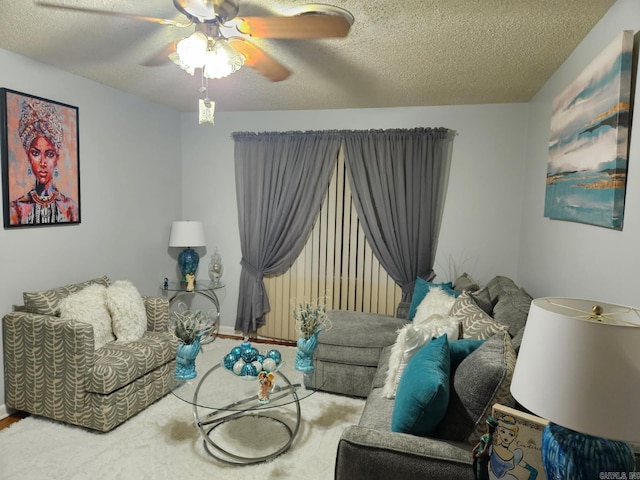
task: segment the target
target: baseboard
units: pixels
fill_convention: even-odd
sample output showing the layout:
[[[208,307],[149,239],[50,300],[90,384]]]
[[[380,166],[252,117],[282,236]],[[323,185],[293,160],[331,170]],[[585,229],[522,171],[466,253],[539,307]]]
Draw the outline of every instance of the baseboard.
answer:
[[[224,325],[220,325],[218,332],[221,335],[233,337],[237,337],[241,339],[242,335],[234,329],[234,327]]]
[[[9,416],[10,414],[5,404],[1,404],[3,405],[0,405],[0,420],[5,418]]]
[[[218,333],[221,337],[225,338],[229,338],[236,339],[240,341],[244,339],[242,332],[236,331],[233,327],[221,325],[219,328]],[[253,341],[265,343],[274,343],[278,344],[283,345],[295,346],[296,342],[295,341],[291,341],[276,339],[261,336],[257,336],[249,341]]]

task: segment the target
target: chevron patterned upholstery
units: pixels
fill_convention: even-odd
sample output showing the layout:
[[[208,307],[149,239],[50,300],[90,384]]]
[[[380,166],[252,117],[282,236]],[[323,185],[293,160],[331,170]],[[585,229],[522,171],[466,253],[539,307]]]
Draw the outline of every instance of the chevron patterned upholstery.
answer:
[[[174,372],[177,341],[168,331],[169,309],[168,300],[154,297],[144,297],[148,330],[141,340],[125,345],[110,343],[94,352],[93,328],[87,323],[62,320],[54,314],[33,313],[33,311],[16,311],[3,316],[3,338],[5,374],[5,402],[7,407],[100,431],[109,431],[168,393],[170,379]],[[54,302],[46,302],[50,312],[55,311]],[[79,290],[66,286],[68,293]]]

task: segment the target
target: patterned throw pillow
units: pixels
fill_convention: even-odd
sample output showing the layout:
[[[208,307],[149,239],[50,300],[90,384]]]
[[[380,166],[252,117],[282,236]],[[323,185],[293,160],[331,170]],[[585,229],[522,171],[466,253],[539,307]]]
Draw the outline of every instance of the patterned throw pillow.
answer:
[[[462,338],[481,339],[486,339],[500,332],[509,330],[507,326],[497,322],[483,311],[475,302],[470,292],[465,291],[455,301],[451,311],[451,315],[459,320],[462,326],[463,335]]]
[[[129,343],[141,339],[147,330],[147,319],[144,301],[136,287],[129,280],[118,280],[106,290],[106,304],[111,316],[112,325],[113,331],[117,339],[116,343],[121,344]]]
[[[59,301],[60,317],[63,320],[70,320],[92,324],[94,334],[94,345],[96,350],[115,339],[111,326],[111,318],[105,304],[105,294],[107,287],[100,284],[91,284],[80,291],[72,294]]]
[[[25,307],[28,312],[46,315],[60,315],[59,302],[64,298],[72,294],[80,291],[87,286],[95,283],[107,286],[109,285],[109,278],[104,276],[80,283],[68,285],[48,290],[33,292],[23,292],[23,300]]]

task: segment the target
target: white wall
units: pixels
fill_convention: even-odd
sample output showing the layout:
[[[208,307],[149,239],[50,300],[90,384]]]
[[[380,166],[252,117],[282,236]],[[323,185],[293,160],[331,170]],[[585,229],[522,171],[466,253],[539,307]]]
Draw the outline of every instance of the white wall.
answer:
[[[0,86],[79,107],[80,158],[82,221],[81,225],[10,229],[0,229],[0,313],[10,312],[13,304],[22,304],[22,291],[47,289],[107,274],[113,280],[128,279],[135,283],[143,294],[157,294],[161,279],[174,270],[175,262],[167,252],[170,219],[179,216],[181,203],[180,180],[180,115],[173,111],[76,76],[71,75],[0,49]],[[0,380],[0,410],[3,403],[4,387]]]
[[[544,217],[545,183],[548,142],[552,100],[623,30],[640,30],[640,3],[636,0],[619,0],[581,43],[530,103],[528,146],[527,150],[523,216],[518,279],[534,296],[575,296],[635,306],[640,306],[637,273],[640,269],[640,256],[637,251],[640,243],[640,148],[640,128],[637,99],[631,134],[624,223],[622,232],[594,226],[553,220]]]
[[[442,107],[420,107],[389,109],[221,113],[217,114],[215,127],[198,126],[196,113],[182,113],[183,205],[183,218],[205,221],[208,249],[203,255],[199,278],[207,278],[206,268],[215,245],[219,247],[225,263],[224,279],[227,284],[226,298],[221,308],[223,327],[232,328],[235,323],[241,255],[238,231],[234,171],[234,144],[230,136],[233,131],[270,131],[351,129],[355,130],[446,126],[458,132],[454,142],[450,181],[435,267],[439,280],[447,280],[452,273],[467,271],[483,283],[499,273],[515,278],[517,270],[521,199],[528,108],[525,104]]]

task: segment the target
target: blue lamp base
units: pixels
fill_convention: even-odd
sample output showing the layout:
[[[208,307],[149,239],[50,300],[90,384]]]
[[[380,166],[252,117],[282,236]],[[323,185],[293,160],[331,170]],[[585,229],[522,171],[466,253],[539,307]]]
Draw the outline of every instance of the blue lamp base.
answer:
[[[625,442],[610,440],[580,433],[549,422],[543,431],[542,438],[542,462],[548,479],[578,479],[603,478],[598,475],[603,472],[630,472],[635,471],[635,458],[631,446]]]
[[[178,263],[181,274],[181,281],[186,283],[186,274],[195,274],[197,270],[199,262],[199,255],[194,249],[190,248],[186,248],[178,255]]]

